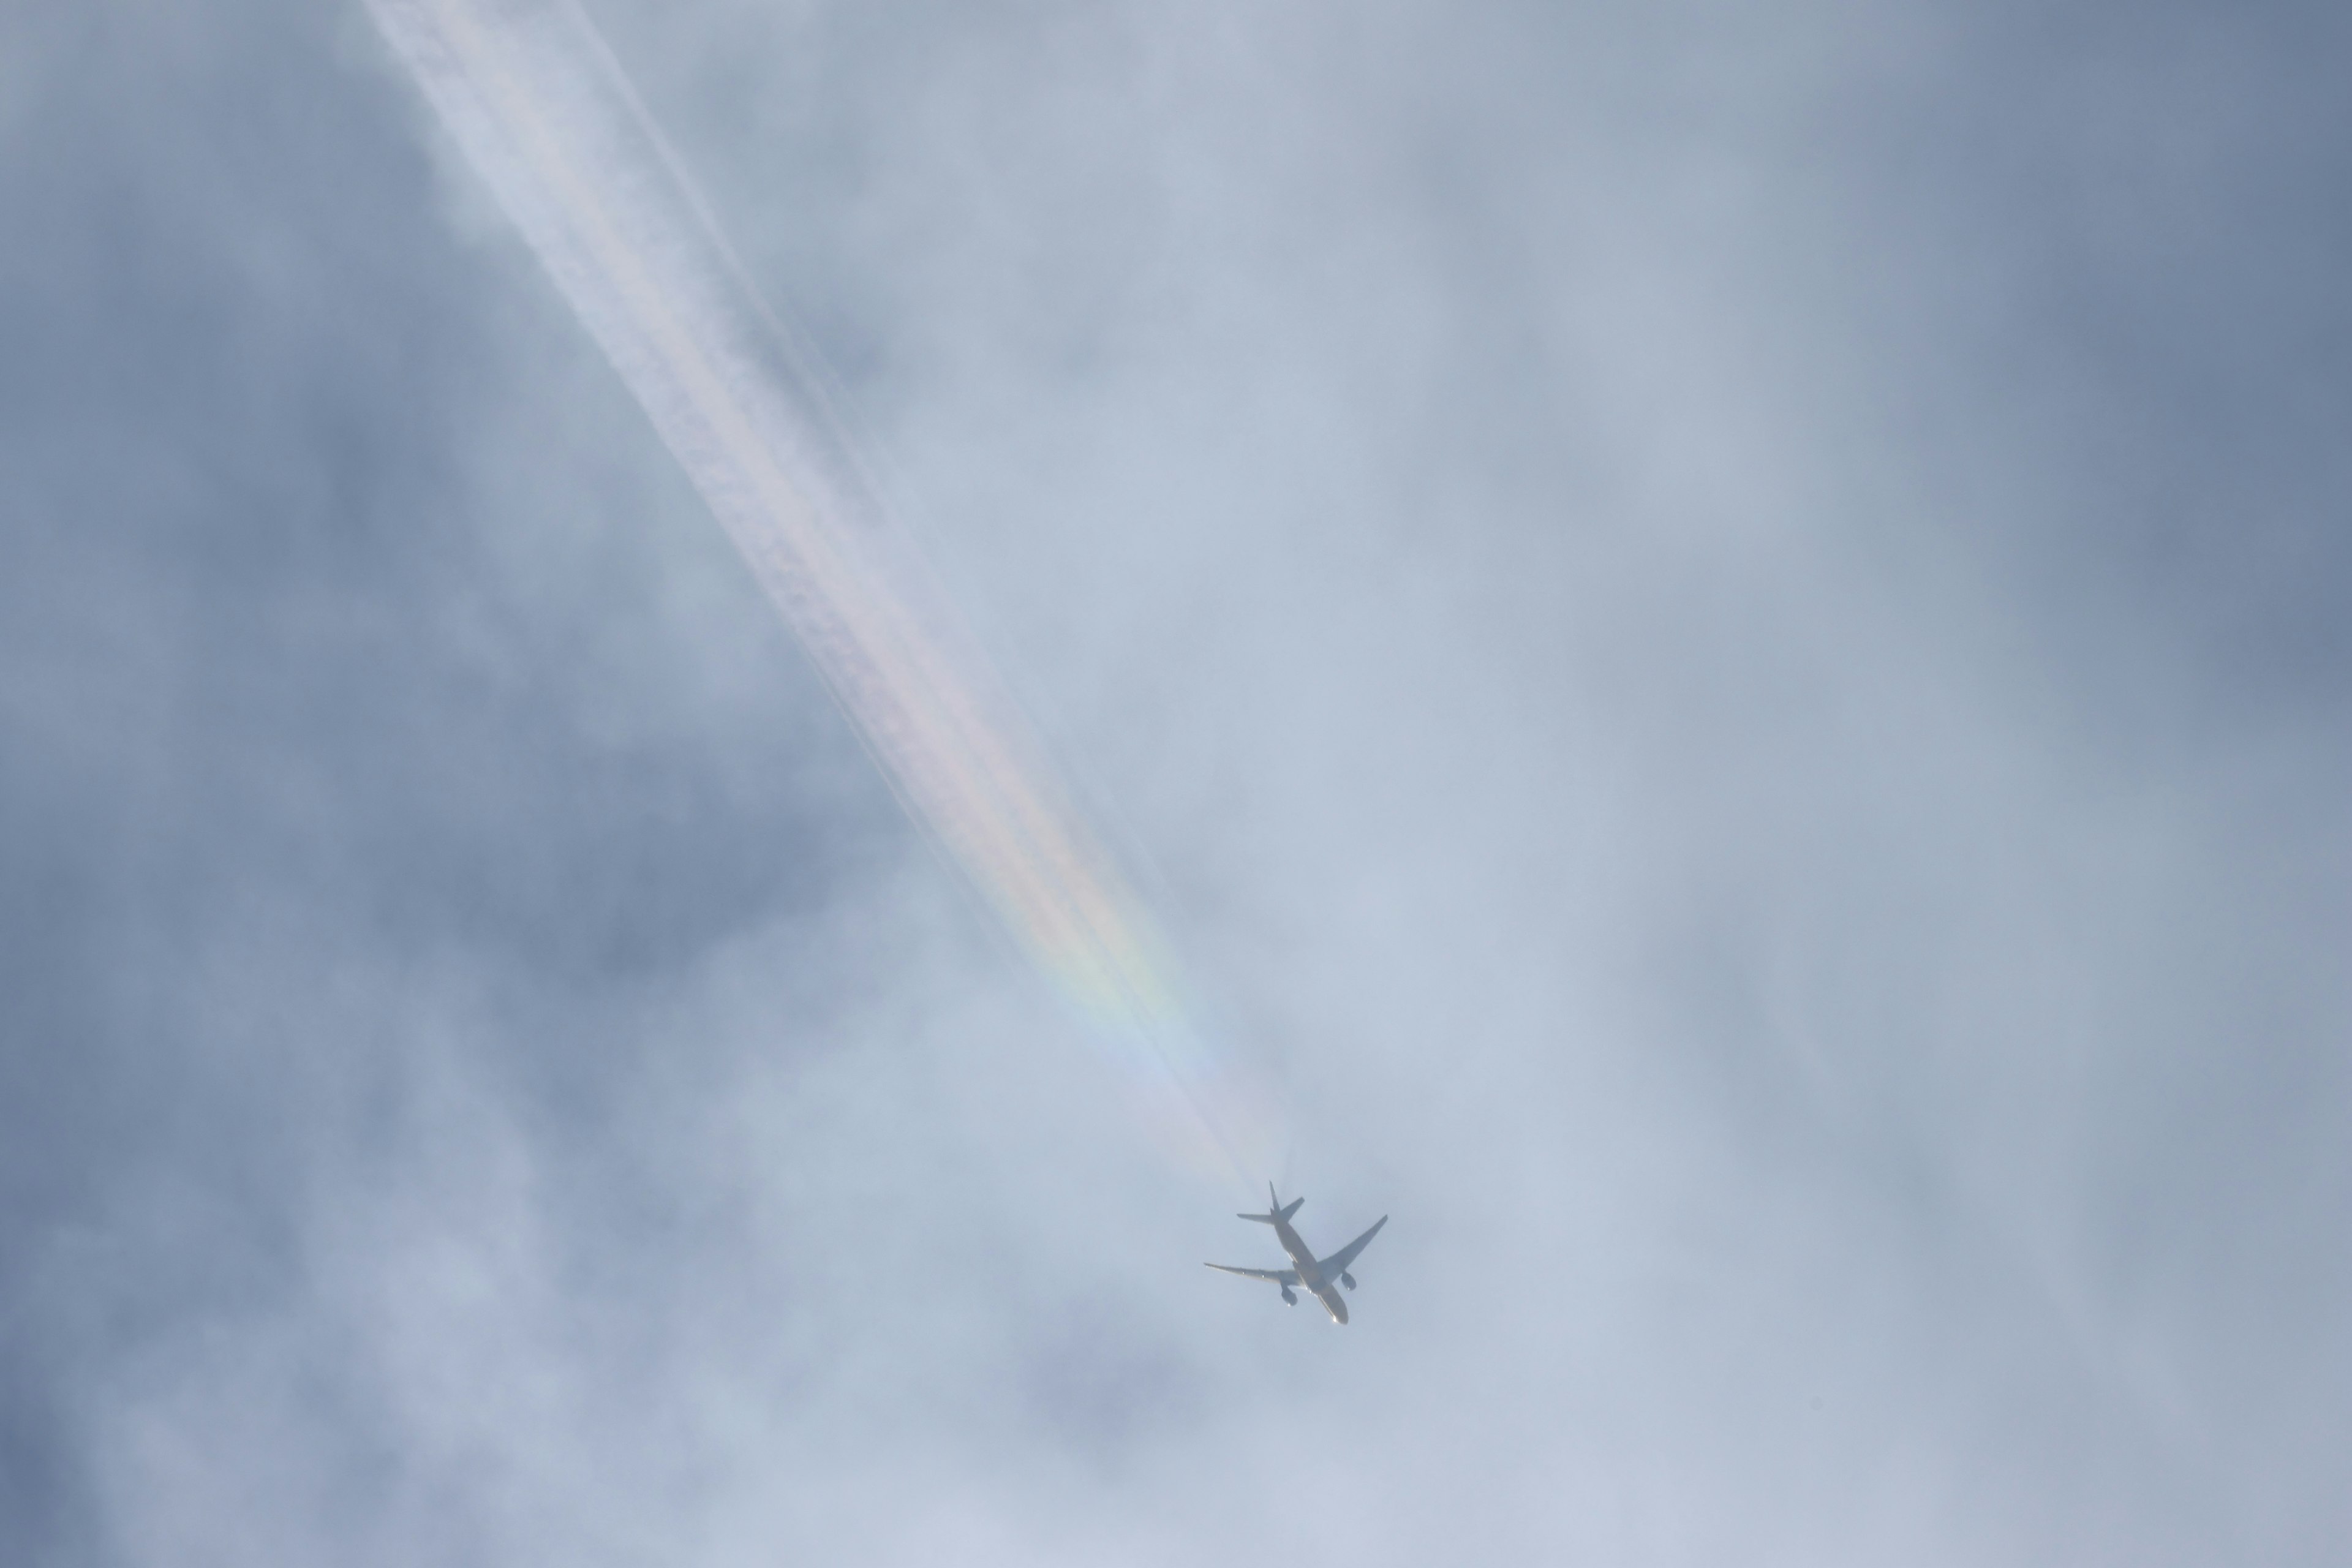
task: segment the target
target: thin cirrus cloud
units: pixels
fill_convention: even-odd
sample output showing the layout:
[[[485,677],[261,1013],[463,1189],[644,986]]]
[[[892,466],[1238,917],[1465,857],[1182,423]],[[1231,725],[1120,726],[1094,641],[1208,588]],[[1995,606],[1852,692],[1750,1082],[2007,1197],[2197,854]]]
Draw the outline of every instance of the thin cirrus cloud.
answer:
[[[0,70],[1,259],[0,785],[5,1096],[0,1530],[31,1561],[1171,1559],[1243,1548],[1408,1563],[1477,1551],[1615,1561],[2323,1562],[2341,1554],[2346,1269],[2326,1240],[2347,1195],[2341,592],[2342,421],[2339,33],[2289,10],[2036,16],[1979,7],[1559,8],[590,5],[744,261],[837,372],[943,582],[1125,846],[1212,1012],[1281,1087],[1307,1237],[1338,1241],[1388,1209],[1343,1332],[1200,1268],[1256,1242],[1137,1139],[1126,1086],[911,832],[822,681],[607,359],[432,121],[365,15],[248,1],[182,16],[129,4],[13,12]]]

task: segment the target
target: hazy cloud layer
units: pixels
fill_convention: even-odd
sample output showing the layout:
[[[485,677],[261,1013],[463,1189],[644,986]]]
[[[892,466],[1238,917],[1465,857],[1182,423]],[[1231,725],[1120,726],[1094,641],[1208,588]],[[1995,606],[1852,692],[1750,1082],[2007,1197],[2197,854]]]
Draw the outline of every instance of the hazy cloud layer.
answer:
[[[2315,8],[1622,7],[621,5],[592,5],[767,287],[821,340],[946,574],[1151,879],[1223,1020],[1287,1089],[1308,1237],[1332,1245],[1389,1210],[1344,1333],[1198,1266],[1265,1247],[1151,1151],[1113,1081],[910,828],[636,411],[446,149],[354,6],[19,5],[0,27],[0,1549],[26,1563],[1196,1561],[1206,1553],[1645,1563],[2332,1563],[2352,1547],[2349,1002],[2352,341],[2347,26]]]

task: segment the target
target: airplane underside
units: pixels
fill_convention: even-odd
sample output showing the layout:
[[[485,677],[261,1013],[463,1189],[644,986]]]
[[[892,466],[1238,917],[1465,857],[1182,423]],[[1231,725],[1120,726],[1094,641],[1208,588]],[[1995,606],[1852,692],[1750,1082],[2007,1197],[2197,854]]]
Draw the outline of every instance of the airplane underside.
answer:
[[[1360,1236],[1329,1258],[1318,1260],[1287,1222],[1305,1200],[1297,1198],[1285,1206],[1269,1188],[1270,1208],[1265,1214],[1243,1214],[1239,1217],[1271,1226],[1295,1267],[1277,1270],[1209,1264],[1213,1269],[1276,1283],[1286,1304],[1296,1306],[1300,1289],[1316,1297],[1336,1325],[1346,1325],[1349,1313],[1340,1289],[1353,1290],[1357,1285],[1348,1267],[1386,1223],[1386,1215]]]

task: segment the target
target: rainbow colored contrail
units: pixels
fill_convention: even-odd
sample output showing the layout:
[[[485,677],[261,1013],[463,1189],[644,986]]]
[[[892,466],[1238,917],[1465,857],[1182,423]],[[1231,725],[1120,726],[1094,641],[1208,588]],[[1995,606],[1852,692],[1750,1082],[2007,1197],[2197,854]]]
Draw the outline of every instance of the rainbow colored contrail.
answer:
[[[786,617],[909,814],[931,832],[1171,1127],[1192,1129],[1192,1148],[1253,1184],[1268,1173],[1281,1144],[1266,1098],[1237,1063],[1213,1049],[1181,1005],[1167,951],[1133,893],[1077,814],[1019,711],[936,587],[912,542],[878,502],[819,384],[803,370],[590,21],[571,0],[367,0],[380,28]]]

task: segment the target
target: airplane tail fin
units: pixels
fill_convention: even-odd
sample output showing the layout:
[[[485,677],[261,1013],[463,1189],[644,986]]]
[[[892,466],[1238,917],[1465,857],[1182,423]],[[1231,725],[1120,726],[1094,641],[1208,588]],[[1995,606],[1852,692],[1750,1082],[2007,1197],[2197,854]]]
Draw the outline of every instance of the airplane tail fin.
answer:
[[[1304,1203],[1303,1197],[1296,1198],[1287,1205],[1282,1205],[1270,1184],[1269,1189],[1270,1209],[1265,1213],[1241,1213],[1237,1216],[1253,1222],[1271,1225],[1289,1219]]]

